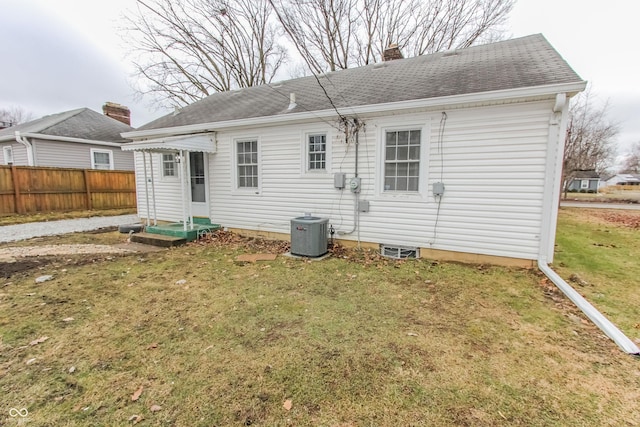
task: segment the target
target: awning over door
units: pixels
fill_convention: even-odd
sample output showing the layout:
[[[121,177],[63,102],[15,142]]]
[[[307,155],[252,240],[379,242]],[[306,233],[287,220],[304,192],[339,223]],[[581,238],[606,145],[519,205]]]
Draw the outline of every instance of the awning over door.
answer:
[[[150,152],[173,151],[183,151],[210,153],[216,153],[215,137],[214,133],[205,133],[207,134],[188,135],[151,139],[142,141],[138,141],[124,144],[121,147],[123,151],[143,151]]]

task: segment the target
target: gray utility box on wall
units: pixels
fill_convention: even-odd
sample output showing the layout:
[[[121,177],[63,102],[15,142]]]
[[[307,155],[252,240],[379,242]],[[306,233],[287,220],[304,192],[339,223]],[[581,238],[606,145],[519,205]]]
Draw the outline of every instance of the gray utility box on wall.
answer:
[[[329,219],[310,216],[304,216],[295,218],[291,220],[291,254],[294,255],[309,257],[319,257],[327,253],[328,246],[327,237],[327,226]]]

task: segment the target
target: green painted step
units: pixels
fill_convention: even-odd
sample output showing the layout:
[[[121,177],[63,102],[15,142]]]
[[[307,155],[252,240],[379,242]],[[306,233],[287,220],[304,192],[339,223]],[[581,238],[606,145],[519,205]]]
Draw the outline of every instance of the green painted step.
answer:
[[[197,224],[194,220],[194,225],[192,229],[188,224],[187,230],[184,230],[184,223],[174,223],[152,226],[148,226],[144,229],[146,233],[185,238],[188,241],[194,241],[200,236],[217,230],[222,227],[218,224]]]

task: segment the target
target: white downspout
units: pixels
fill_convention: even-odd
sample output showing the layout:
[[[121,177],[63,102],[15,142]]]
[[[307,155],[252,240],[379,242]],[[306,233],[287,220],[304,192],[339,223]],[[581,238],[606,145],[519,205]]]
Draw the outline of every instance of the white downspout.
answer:
[[[583,297],[569,285],[556,273],[548,266],[544,260],[538,260],[538,267],[572,302],[582,310],[584,314],[625,352],[631,355],[640,356],[640,350],[636,344],[625,335],[611,322],[594,307]]]
[[[190,228],[192,231],[194,227],[193,222],[193,200],[191,180],[192,180],[191,174],[190,153],[191,152],[187,152],[186,176],[188,179],[187,187],[188,189],[188,209]]]
[[[153,207],[154,223],[153,221],[154,226],[157,226],[156,200],[155,189],[155,174],[153,164],[153,154],[151,151],[149,154],[150,165],[151,179],[152,199]]]
[[[180,159],[180,165],[179,170],[181,186],[182,211],[183,227],[183,231],[187,231],[186,205],[185,198],[185,172],[184,151],[180,149],[179,153]]]
[[[145,188],[146,210],[146,226],[149,227],[150,225],[150,213],[149,196],[148,181],[147,168],[146,151],[142,151],[143,162],[144,176]]]
[[[640,355],[640,350],[637,345],[626,336],[612,323],[558,275],[547,263],[553,261],[553,256],[561,185],[562,163],[564,151],[568,104],[566,94],[560,92],[556,97],[556,102],[554,106],[549,126],[547,160],[546,164],[553,169],[552,174],[546,173],[543,204],[543,216],[542,220],[538,264],[539,269],[597,326],[625,352],[632,355]]]
[[[15,136],[16,142],[17,142],[25,146],[27,154],[28,166],[35,166],[35,162],[34,155],[33,146],[29,140],[25,137],[21,136],[19,131],[15,131]]]

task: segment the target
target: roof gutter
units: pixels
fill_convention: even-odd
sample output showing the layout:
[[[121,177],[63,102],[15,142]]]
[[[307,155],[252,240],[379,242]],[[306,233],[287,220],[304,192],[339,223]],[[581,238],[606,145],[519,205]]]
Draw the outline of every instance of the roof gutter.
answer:
[[[27,157],[28,166],[35,166],[34,157],[33,145],[31,143],[26,137],[21,135],[19,131],[15,131],[15,140],[26,147]]]
[[[61,141],[66,142],[79,143],[105,146],[120,147],[127,142],[121,143],[95,140],[91,140],[80,138],[69,137],[49,135],[37,133],[31,133],[27,132],[22,134],[26,137],[47,140]]]
[[[550,116],[546,165],[553,169],[553,173],[546,173],[544,193],[540,249],[538,260],[538,268],[596,325],[625,352],[631,355],[640,356],[640,350],[637,345],[626,336],[611,322],[554,271],[548,266],[548,261],[553,259],[554,247],[561,186],[562,168],[565,140],[564,136],[566,131],[568,107],[568,96],[564,93],[558,93],[552,112]]]
[[[577,82],[484,92],[386,103],[351,107],[345,107],[351,115],[382,113],[392,110],[405,110],[441,107],[444,103],[451,106],[482,102],[494,102],[507,99],[523,99],[564,93],[571,96],[585,89],[587,82]],[[124,138],[136,140],[214,131],[231,128],[280,124],[298,121],[330,118],[336,115],[334,108],[324,110],[268,116],[264,116],[216,122],[203,123],[172,127],[126,132],[121,134]]]

